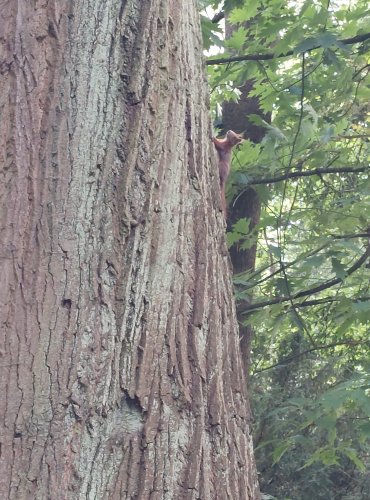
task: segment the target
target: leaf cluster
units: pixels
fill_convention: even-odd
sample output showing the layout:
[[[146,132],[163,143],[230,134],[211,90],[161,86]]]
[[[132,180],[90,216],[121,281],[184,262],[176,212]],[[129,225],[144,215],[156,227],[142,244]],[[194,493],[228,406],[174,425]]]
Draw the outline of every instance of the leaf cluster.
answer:
[[[212,108],[216,116],[223,100],[237,100],[239,89],[246,81],[254,81],[252,95],[258,98],[262,111],[271,114],[271,123],[266,123],[257,115],[247,118],[265,129],[264,140],[257,145],[247,139],[235,154],[228,189],[229,203],[252,186],[258,192],[262,206],[260,221],[251,232],[249,220],[239,220],[227,235],[229,244],[246,250],[257,243],[257,262],[255,270],[235,276],[236,296],[242,308],[243,323],[254,325],[252,383],[254,390],[255,433],[258,461],[265,492],[280,498],[316,498],[319,483],[323,498],[362,498],[361,489],[369,485],[370,425],[369,391],[370,371],[370,263],[369,258],[370,220],[370,188],[369,173],[370,151],[370,44],[366,39],[360,43],[345,44],[340,41],[366,33],[370,24],[370,10],[367,1],[341,2],[310,0],[299,2],[245,0],[236,4],[228,3],[228,21],[234,25],[233,35],[223,44],[222,58],[273,53],[276,57],[266,60],[244,60],[222,65],[208,65]],[[223,6],[217,1],[213,6],[217,9]]]

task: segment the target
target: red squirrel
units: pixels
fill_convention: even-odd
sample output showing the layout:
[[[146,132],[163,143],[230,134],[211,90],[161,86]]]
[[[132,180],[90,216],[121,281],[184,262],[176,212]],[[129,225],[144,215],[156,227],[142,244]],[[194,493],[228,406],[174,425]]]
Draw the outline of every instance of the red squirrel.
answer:
[[[226,134],[224,139],[221,139],[213,137],[212,140],[215,146],[218,155],[219,163],[219,174],[221,194],[222,208],[226,220],[227,217],[226,206],[225,190],[225,186],[230,170],[231,158],[231,154],[232,148],[242,142],[243,138],[241,134],[238,134],[231,130],[229,130]]]

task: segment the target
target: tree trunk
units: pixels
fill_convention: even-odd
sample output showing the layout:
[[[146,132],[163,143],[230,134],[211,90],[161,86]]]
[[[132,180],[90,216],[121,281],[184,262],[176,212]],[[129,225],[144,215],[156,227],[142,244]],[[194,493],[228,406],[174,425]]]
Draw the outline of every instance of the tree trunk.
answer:
[[[229,101],[223,104],[223,126],[225,131],[231,129],[239,133],[243,133],[245,138],[255,143],[260,143],[264,137],[266,129],[253,123],[248,119],[252,115],[259,115],[268,123],[272,115],[264,113],[261,109],[258,98],[250,95],[254,87],[254,80],[248,80],[238,89],[241,93],[238,102]],[[245,218],[250,220],[249,227],[251,233],[260,220],[261,204],[258,194],[251,186],[243,191],[231,205],[228,211],[228,223],[230,227],[240,219]],[[251,325],[244,325],[245,317],[243,313],[249,302],[245,301],[238,304],[238,312],[240,343],[245,374],[248,379],[251,361],[250,357],[253,329]],[[255,270],[257,244],[252,245],[250,249],[242,249],[235,243],[230,249],[230,256],[235,274]],[[228,22],[228,17],[226,14],[225,29],[226,38],[230,38],[236,27]]]
[[[2,167],[0,229],[1,420],[0,497],[6,499],[245,499],[259,498],[247,413],[245,382],[243,375],[215,159],[212,143],[196,1],[82,0],[0,0],[1,78],[0,158]]]

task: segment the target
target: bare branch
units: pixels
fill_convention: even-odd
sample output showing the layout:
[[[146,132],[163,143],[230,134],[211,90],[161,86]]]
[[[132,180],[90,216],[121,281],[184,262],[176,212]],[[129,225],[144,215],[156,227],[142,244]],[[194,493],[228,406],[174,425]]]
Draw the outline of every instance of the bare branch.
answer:
[[[217,23],[221,20],[224,19],[225,15],[224,11],[221,11],[214,15],[214,16],[211,21],[216,24]]]
[[[263,372],[269,370],[278,366],[283,366],[293,361],[297,358],[299,358],[314,351],[319,350],[327,349],[336,347],[346,345],[353,347],[366,344],[370,344],[370,341],[362,341],[346,340],[348,341],[337,342],[325,345],[316,346],[312,348],[306,350],[302,352],[288,357],[281,361],[262,369],[254,371],[252,375]]]
[[[296,307],[307,307],[317,305],[321,305],[329,303],[338,302],[343,298],[341,297],[327,297],[329,298],[313,300],[308,300],[298,304],[296,304]],[[354,300],[354,303],[358,303],[370,300],[370,296],[366,296],[364,297],[356,298],[356,300]]]
[[[299,54],[295,54],[294,50],[290,50],[285,53],[279,54],[268,53],[264,54],[249,54],[225,58],[211,59],[206,61],[206,65],[214,65],[225,64],[235,62],[239,62],[249,60],[255,61],[270,60],[288,57]],[[359,43],[370,39],[370,33],[366,33],[364,34],[358,35],[351,38],[343,39],[337,42],[348,45]],[[310,52],[317,49],[322,48],[321,44],[306,50],[305,52]]]
[[[306,259],[320,252],[330,245],[331,241],[332,240],[328,240],[328,242],[313,250],[306,254],[300,256],[292,261],[285,264],[281,263],[279,268],[272,272],[268,275],[261,278],[254,282],[252,281],[254,277],[261,275],[271,265],[269,264],[255,271],[249,278],[251,280],[251,284],[247,285],[244,285],[244,291],[255,287],[269,280],[275,276],[279,274],[298,263],[303,259]],[[334,240],[343,240],[361,238],[369,238],[369,233],[357,233],[340,235],[332,234],[327,235]],[[307,302],[304,303],[298,304],[296,305],[300,307],[304,307]],[[238,313],[244,312],[241,309]],[[233,278],[238,277],[236,274]],[[242,272],[239,276],[244,274]],[[272,263],[276,265],[276,262]]]
[[[268,300],[257,303],[246,305],[243,312],[246,313],[250,311],[263,308],[272,305],[279,304],[287,302],[291,302],[292,299],[295,300],[303,297],[310,296],[332,287],[343,282],[342,278],[335,278],[310,289],[301,291],[291,296],[292,297],[286,296],[276,297],[273,299]],[[370,245],[366,250],[364,254],[347,270],[346,275],[348,276],[352,274],[364,264],[368,258],[370,254]]]
[[[275,183],[283,181],[287,179],[305,177],[317,175],[339,173],[354,173],[370,171],[370,166],[365,166],[354,168],[350,167],[336,168],[317,168],[312,170],[304,171],[295,171],[276,177],[266,178],[251,180],[247,185],[255,185]]]

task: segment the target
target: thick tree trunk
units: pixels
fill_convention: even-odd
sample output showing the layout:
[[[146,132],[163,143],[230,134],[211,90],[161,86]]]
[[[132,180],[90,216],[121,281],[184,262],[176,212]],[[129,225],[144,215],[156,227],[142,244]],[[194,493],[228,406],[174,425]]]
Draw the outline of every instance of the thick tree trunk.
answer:
[[[2,168],[0,230],[1,420],[0,497],[10,499],[117,499],[121,498],[182,499],[257,499],[258,490],[247,416],[245,386],[239,348],[227,249],[225,243],[215,155],[212,148],[206,89],[201,60],[201,42],[195,1],[0,0],[1,78],[0,158]]]

